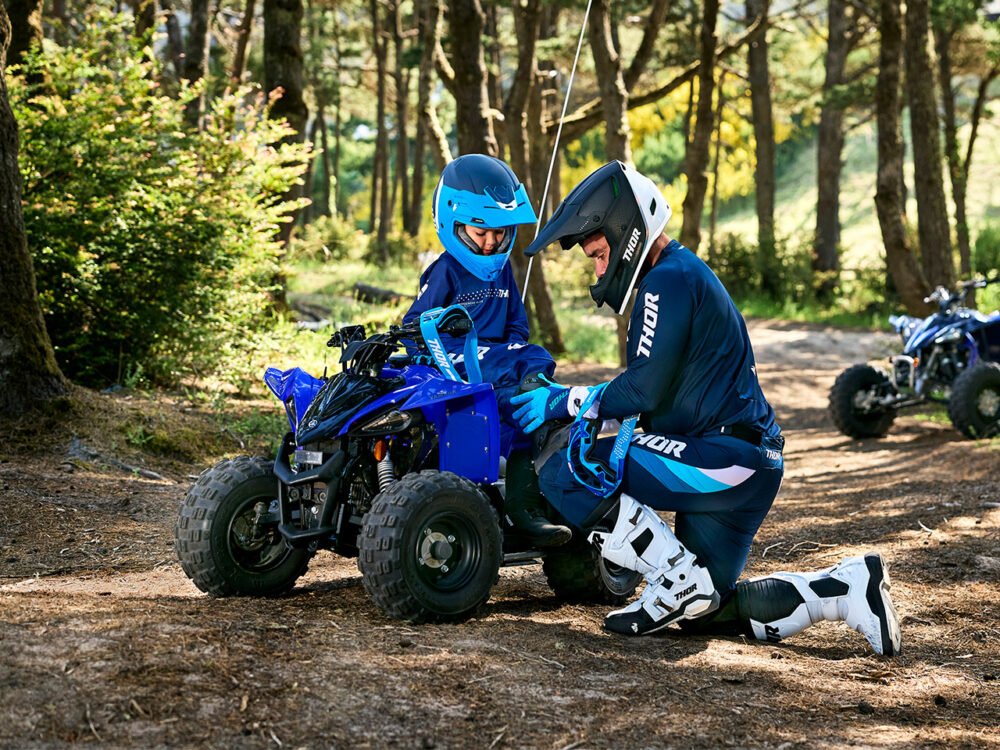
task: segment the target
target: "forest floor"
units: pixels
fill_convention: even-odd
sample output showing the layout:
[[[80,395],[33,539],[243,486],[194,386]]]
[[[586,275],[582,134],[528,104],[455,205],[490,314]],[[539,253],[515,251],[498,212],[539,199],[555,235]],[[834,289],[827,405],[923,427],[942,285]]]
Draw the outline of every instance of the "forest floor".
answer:
[[[0,448],[0,748],[62,747],[80,742],[109,747],[456,748],[879,747],[1000,747],[1000,441],[970,443],[938,418],[900,417],[886,439],[855,442],[836,433],[826,415],[827,392],[838,372],[855,361],[885,356],[892,340],[886,334],[765,321],[750,322],[762,384],[786,433],[785,484],[751,551],[747,574],[824,568],[849,555],[879,549],[892,567],[893,594],[902,624],[902,655],[891,659],[874,655],[862,636],[839,624],[821,624],[779,645],[676,634],[629,639],[602,632],[603,607],[560,604],[551,594],[538,566],[503,569],[492,597],[475,619],[458,625],[414,625],[387,620],[365,595],[355,561],[320,552],[290,595],[276,600],[209,599],[185,577],[172,550],[175,513],[191,477],[234,446],[198,440],[208,425],[197,410],[166,397],[84,393],[81,407],[6,432]],[[163,475],[156,480],[69,448],[73,434],[94,451]],[[169,458],[152,459],[148,449],[163,432],[190,436],[187,451],[175,445]],[[562,369],[564,379],[598,383],[610,369],[575,364]],[[130,452],[134,443],[146,443],[147,453]]]

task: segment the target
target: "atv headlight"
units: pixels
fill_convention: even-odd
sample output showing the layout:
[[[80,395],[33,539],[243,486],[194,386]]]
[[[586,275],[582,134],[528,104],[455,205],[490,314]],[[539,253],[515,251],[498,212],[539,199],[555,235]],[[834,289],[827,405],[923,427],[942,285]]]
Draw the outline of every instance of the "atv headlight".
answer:
[[[413,421],[413,417],[411,413],[392,410],[378,415],[355,430],[350,431],[362,436],[379,436],[397,433],[408,428]]]
[[[964,338],[964,332],[958,328],[953,328],[947,330],[934,338],[934,343],[940,344],[956,342]]]

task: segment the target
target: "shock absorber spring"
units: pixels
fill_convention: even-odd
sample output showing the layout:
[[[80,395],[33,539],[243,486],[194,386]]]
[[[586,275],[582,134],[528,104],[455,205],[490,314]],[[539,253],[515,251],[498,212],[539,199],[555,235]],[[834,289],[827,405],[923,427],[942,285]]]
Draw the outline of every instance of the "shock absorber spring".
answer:
[[[378,461],[377,468],[377,475],[380,491],[384,491],[396,481],[394,466],[390,455],[387,451],[386,454],[382,459]]]

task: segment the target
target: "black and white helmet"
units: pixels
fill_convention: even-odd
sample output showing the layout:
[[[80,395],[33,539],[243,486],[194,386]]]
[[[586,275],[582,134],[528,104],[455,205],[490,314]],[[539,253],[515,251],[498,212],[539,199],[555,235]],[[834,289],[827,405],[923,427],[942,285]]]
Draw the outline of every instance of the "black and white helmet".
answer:
[[[606,302],[620,315],[624,313],[651,246],[663,230],[672,214],[671,208],[653,181],[620,161],[612,161],[592,173],[575,187],[559,206],[536,238],[524,252],[531,257],[558,239],[565,251],[599,231],[603,233],[611,250],[607,271],[590,289],[592,297],[599,307]]]

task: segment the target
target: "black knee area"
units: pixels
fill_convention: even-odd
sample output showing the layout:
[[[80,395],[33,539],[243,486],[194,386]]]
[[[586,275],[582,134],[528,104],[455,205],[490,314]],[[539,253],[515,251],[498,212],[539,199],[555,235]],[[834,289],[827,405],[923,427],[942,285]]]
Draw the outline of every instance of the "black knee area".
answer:
[[[792,614],[804,601],[792,583],[777,578],[765,578],[738,582],[736,586],[736,600],[740,618],[747,623],[751,620],[762,623],[767,623],[782,619]]]

